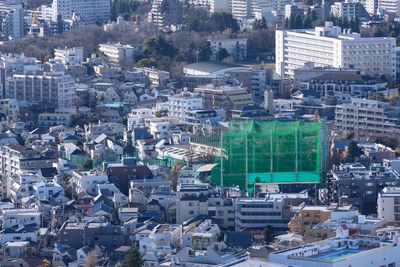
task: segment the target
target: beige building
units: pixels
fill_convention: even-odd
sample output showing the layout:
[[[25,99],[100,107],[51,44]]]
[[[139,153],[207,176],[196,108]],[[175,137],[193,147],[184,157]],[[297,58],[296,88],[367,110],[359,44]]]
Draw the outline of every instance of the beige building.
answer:
[[[235,109],[239,109],[244,106],[254,104],[250,93],[246,89],[239,86],[222,86],[216,87],[212,85],[207,85],[207,86],[195,88],[194,91],[200,93],[203,99],[203,107],[213,109],[225,109],[229,118],[231,110]]]

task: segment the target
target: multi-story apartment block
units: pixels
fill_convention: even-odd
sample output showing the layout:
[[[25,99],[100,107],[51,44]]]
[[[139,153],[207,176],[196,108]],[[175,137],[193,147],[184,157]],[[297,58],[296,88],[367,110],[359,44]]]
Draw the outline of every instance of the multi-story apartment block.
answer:
[[[0,174],[10,176],[18,175],[21,171],[25,170],[27,171],[32,170],[36,170],[40,168],[50,167],[58,160],[55,158],[50,158],[43,155],[39,152],[19,145],[7,145],[2,147],[1,146],[0,163]]]
[[[340,99],[360,98],[369,98],[374,95],[381,93],[386,95],[390,94],[392,90],[389,89],[386,82],[382,82],[375,80],[368,79],[362,75],[359,71],[346,69],[314,68],[306,68],[302,69],[296,69],[294,72],[294,87],[305,92],[308,90],[316,92],[322,99],[331,96],[335,96],[340,102]]]
[[[70,126],[72,121],[72,115],[68,113],[56,112],[54,113],[43,113],[39,114],[38,120],[39,126],[44,127],[48,127],[60,125]]]
[[[14,4],[0,3],[0,40],[2,39],[7,41],[16,39],[24,36],[24,10],[22,4]]]
[[[378,217],[384,219],[387,224],[391,225],[400,226],[400,187],[385,187],[378,195],[377,203],[377,207]]]
[[[261,19],[263,18],[271,22],[282,22],[284,16],[285,10],[285,5],[292,3],[286,0],[276,0],[272,1],[262,0],[231,0],[231,11],[233,16],[237,19]]]
[[[176,117],[185,120],[188,118],[189,114],[190,111],[197,110],[201,110],[203,107],[203,100],[200,94],[198,93],[183,92],[183,93],[176,95],[170,96],[168,99],[168,115],[171,117]]]
[[[89,194],[96,195],[97,191],[97,185],[99,184],[103,184],[108,183],[108,175],[93,171],[92,172],[88,171],[86,172],[74,171],[72,175],[72,184],[74,192],[77,194],[81,192],[86,192]]]
[[[215,109],[222,109],[226,110],[228,118],[230,113],[234,109],[239,109],[246,105],[250,105],[254,103],[252,99],[251,95],[246,89],[239,86],[226,86],[214,87],[213,85],[209,85],[199,88],[195,88],[194,91],[200,93],[203,99],[204,108]]]
[[[376,206],[378,193],[387,186],[398,186],[400,183],[400,177],[397,172],[389,169],[386,169],[382,166],[378,166],[372,165],[368,171],[363,165],[357,163],[352,164],[347,164],[339,166],[339,170],[332,171],[329,180],[330,180],[329,185],[330,194],[332,198],[331,201],[337,202],[341,205],[345,205],[350,204],[358,208],[361,214],[376,214]]]
[[[73,106],[73,102],[76,95],[76,87],[74,81],[70,75],[59,73],[45,73],[41,74],[15,74],[6,80],[6,98],[15,99],[22,101],[41,103],[53,107],[69,107]]]
[[[381,9],[388,13],[393,15],[398,16],[400,15],[400,5],[399,1],[395,0],[379,0],[377,1],[378,5],[378,9]]]
[[[261,231],[270,224],[277,233],[283,233],[287,231],[289,222],[292,216],[292,212],[290,209],[290,205],[298,205],[302,202],[306,201],[308,197],[307,193],[291,194],[273,194],[269,194],[263,198],[237,198],[234,203],[235,207],[235,228],[237,232],[243,229],[253,229]]]
[[[152,2],[152,7],[148,15],[148,20],[160,29],[168,28],[174,26],[181,25],[183,21],[183,8],[182,3],[178,0],[156,0]]]
[[[367,12],[371,15],[375,15],[377,11],[378,7],[378,0],[362,0],[361,2],[365,8]]]
[[[351,19],[356,17],[359,18],[369,18],[369,15],[362,3],[353,1],[351,0],[347,0],[344,2],[335,2],[331,7],[331,13],[334,17]]]
[[[360,136],[383,136],[398,135],[400,128],[400,123],[399,119],[400,109],[391,107],[389,103],[372,100],[353,98],[350,103],[345,103],[336,107],[335,114],[335,125],[338,130],[353,132]]]
[[[135,46],[129,45],[123,45],[119,43],[114,43],[116,44],[107,43],[109,44],[99,44],[99,51],[105,55],[110,62],[118,64],[133,64],[134,60],[134,57],[143,49],[143,45],[142,44],[134,45]]]
[[[230,56],[236,61],[243,61],[247,59],[247,39],[243,38],[241,39],[225,39],[209,40],[210,44],[210,47],[212,51],[212,54],[210,59],[213,60],[219,61],[219,52],[220,50],[225,49]]]
[[[56,49],[55,48],[54,54],[54,58],[59,60],[65,65],[80,65],[84,60],[84,48],[82,47],[72,47],[74,48]]]
[[[187,220],[194,218],[200,215],[204,215],[214,217],[221,222],[218,226],[225,228],[233,228],[235,222],[234,213],[234,207],[232,201],[226,199],[211,188],[209,184],[203,183],[199,183],[197,184],[182,184],[178,186],[176,204],[176,223],[182,223]]]
[[[78,14],[82,21],[92,22],[107,23],[110,19],[110,8],[111,2],[108,0],[53,0],[52,7],[52,19],[56,21],[59,15],[64,20],[68,20],[72,19],[74,14]]]
[[[170,79],[170,74],[169,72],[156,69],[152,68],[136,68],[135,70],[141,71],[143,72],[145,76],[147,76],[150,81],[152,87],[162,87],[166,86]]]
[[[326,22],[324,27],[315,27],[315,30],[276,30],[276,73],[285,78],[293,78],[293,70],[304,67],[308,63],[312,63],[317,67],[323,67],[328,66],[338,68],[351,68],[359,70],[364,75],[375,77],[384,77],[389,81],[396,82],[396,39],[389,37],[361,37],[358,33],[342,32],[341,27],[333,26],[333,22]]]

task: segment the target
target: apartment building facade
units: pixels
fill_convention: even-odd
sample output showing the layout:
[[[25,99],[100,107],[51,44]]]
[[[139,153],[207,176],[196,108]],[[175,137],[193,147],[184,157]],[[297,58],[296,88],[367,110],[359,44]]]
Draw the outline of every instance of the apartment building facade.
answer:
[[[63,20],[67,20],[72,19],[73,15],[75,14],[79,15],[80,19],[87,22],[94,22],[105,23],[109,21],[111,17],[110,12],[111,2],[108,0],[53,0],[52,5],[52,19],[56,21],[59,15]]]
[[[356,133],[361,136],[389,136],[397,135],[400,130],[400,123],[399,119],[400,109],[391,107],[389,103],[382,102],[374,100],[353,98],[350,103],[345,103],[336,107],[335,114],[335,125],[338,130],[343,131],[347,131]]]
[[[349,30],[342,32],[341,28],[337,26],[333,26],[333,22],[325,22],[325,27],[317,27],[313,30],[276,30],[276,63],[275,70],[281,77],[288,78],[293,78],[293,71],[306,65],[312,63],[316,67],[328,67],[354,69],[358,70],[364,75],[375,77],[383,77],[392,82],[396,81],[396,39],[389,37],[361,37],[360,34],[350,33]]]
[[[73,106],[73,102],[76,95],[76,86],[71,76],[63,73],[45,73],[41,74],[15,74],[7,79],[6,84],[6,98],[15,99],[22,101],[41,103],[49,106],[61,108],[62,107],[69,107]]]

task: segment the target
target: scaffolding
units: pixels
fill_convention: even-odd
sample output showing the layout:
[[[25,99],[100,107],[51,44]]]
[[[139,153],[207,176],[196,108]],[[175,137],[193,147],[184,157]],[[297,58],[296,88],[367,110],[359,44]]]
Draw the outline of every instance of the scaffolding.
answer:
[[[216,159],[216,163],[219,163],[218,167],[214,168],[211,174],[211,184],[227,186],[238,186],[252,196],[255,183],[261,182],[266,183],[319,183],[326,150],[326,132],[325,122],[321,121],[314,122],[300,121],[260,121],[251,120],[247,121],[231,121],[228,131],[220,135],[221,156]]]

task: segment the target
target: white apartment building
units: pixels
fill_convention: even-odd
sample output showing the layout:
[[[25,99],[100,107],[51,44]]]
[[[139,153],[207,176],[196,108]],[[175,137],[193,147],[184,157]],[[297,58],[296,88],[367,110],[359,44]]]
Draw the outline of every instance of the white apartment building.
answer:
[[[384,136],[397,135],[400,129],[399,124],[399,109],[390,107],[389,103],[372,100],[356,98],[353,98],[350,103],[346,103],[336,106],[335,115],[335,125],[338,130],[343,131],[355,132],[361,136],[365,135],[372,136]]]
[[[82,47],[72,47],[74,48],[56,49],[55,48],[54,55],[54,59],[60,60],[64,65],[81,65],[82,62],[83,64],[84,58],[84,48]]]
[[[360,70],[362,74],[374,77],[378,77],[385,76],[389,81],[396,82],[396,39],[388,37],[370,37],[362,38],[359,34],[346,32],[342,33],[341,27],[333,26],[333,22],[326,22],[324,27],[317,27],[313,30],[299,29],[301,30],[276,30],[276,71],[281,77],[285,77],[293,78],[293,70],[304,67],[307,63],[312,63],[317,67],[351,68]]]
[[[48,127],[60,125],[70,126],[72,121],[72,115],[68,113],[56,112],[54,113],[43,113],[39,114],[38,119],[39,126],[44,127]]]
[[[239,231],[246,228],[249,229],[254,229],[263,230],[266,226],[271,225],[276,232],[282,233],[287,231],[289,222],[291,218],[291,214],[288,209],[289,203],[292,199],[299,203],[307,199],[307,193],[301,193],[297,194],[270,194],[263,198],[238,198],[234,201],[235,211],[235,230]]]
[[[33,224],[39,227],[41,226],[41,213],[33,209],[9,209],[5,210],[2,210],[0,214],[1,222],[1,227],[4,229],[13,227],[17,225],[29,225]]]
[[[375,15],[377,11],[378,7],[378,0],[362,0],[361,2],[365,8],[367,12],[371,15]]]
[[[137,70],[140,70],[144,72],[145,76],[146,76],[149,78],[151,85],[152,88],[157,87],[162,87],[166,86],[170,79],[170,73],[166,71],[159,70],[154,68],[148,68],[144,67],[146,68],[137,68]]]
[[[377,208],[378,218],[384,219],[387,224],[398,226],[400,225],[400,187],[385,187],[378,195],[377,204]]]
[[[392,14],[396,16],[400,16],[400,2],[397,0],[378,0],[378,9],[382,9],[386,11],[387,13]]]
[[[219,61],[218,54],[221,49],[225,49],[232,58],[236,61],[243,61],[247,59],[247,42],[248,40],[244,38],[240,38],[242,39],[226,39],[208,40],[210,43],[210,47],[212,51],[212,55],[211,55],[210,59],[214,61],[216,60]]]
[[[287,0],[276,0],[272,1],[264,0],[231,0],[231,11],[233,16],[237,19],[260,19],[264,18],[268,22],[281,22],[285,12],[285,5],[292,3]]]
[[[71,76],[61,73],[44,73],[42,74],[15,74],[7,79],[6,84],[6,98],[15,99],[21,101],[34,102],[38,102],[56,107],[69,107],[73,106],[73,101],[76,95],[76,86]]]
[[[132,64],[134,61],[134,57],[143,49],[143,45],[125,45],[118,43],[108,43],[106,44],[99,44],[99,51],[105,55],[111,62],[119,64]]]
[[[188,112],[194,110],[199,110],[203,108],[203,104],[201,95],[198,93],[183,92],[183,93],[176,95],[170,96],[168,100],[168,115],[171,117],[176,117],[182,120],[184,120],[189,116]]]
[[[154,138],[158,139],[159,138],[168,138],[170,137],[172,132],[171,133],[172,124],[170,120],[161,118],[153,118],[155,119],[151,119],[149,123],[149,129],[150,133],[153,137]]]
[[[72,183],[73,189],[76,194],[78,194],[81,192],[86,192],[89,194],[96,195],[97,193],[97,185],[100,184],[104,184],[109,182],[108,180],[108,176],[104,174],[93,171],[79,172],[81,171],[73,171],[72,178]]]
[[[73,14],[78,14],[82,21],[89,22],[96,22],[105,23],[110,20],[110,8],[111,2],[108,0],[53,0],[52,7],[52,19],[57,21],[57,16],[61,15],[63,20],[69,20],[73,18]]]

